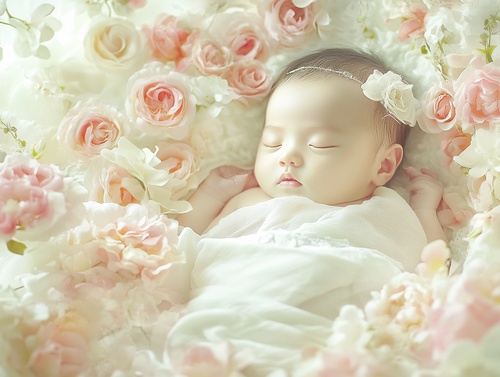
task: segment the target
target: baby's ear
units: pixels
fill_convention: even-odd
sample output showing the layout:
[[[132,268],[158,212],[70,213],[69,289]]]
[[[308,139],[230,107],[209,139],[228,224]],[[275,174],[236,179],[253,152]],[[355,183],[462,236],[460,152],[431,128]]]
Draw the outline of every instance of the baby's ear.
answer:
[[[377,186],[383,186],[392,178],[401,162],[403,157],[403,147],[399,144],[393,144],[386,148],[382,148],[378,153],[376,163],[378,168],[374,182]]]

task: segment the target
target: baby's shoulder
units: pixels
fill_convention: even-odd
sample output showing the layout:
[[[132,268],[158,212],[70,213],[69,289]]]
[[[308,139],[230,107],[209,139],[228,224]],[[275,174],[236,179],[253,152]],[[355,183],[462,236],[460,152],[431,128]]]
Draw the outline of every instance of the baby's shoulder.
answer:
[[[260,187],[255,187],[244,191],[232,198],[228,203],[232,208],[233,211],[240,208],[253,205],[271,199],[271,197],[264,192]]]

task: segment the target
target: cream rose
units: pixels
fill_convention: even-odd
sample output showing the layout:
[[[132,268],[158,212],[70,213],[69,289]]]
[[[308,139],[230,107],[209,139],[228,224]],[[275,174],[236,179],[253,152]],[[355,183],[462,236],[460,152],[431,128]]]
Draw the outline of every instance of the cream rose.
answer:
[[[140,182],[128,173],[128,171],[120,167],[111,165],[107,168],[103,168],[100,175],[94,178],[91,187],[89,199],[101,203],[115,203],[124,206],[133,203],[140,203],[145,196],[145,192]]]
[[[161,65],[152,64],[132,76],[129,80],[127,87],[127,110],[130,117],[144,131],[152,135],[182,139],[187,135],[189,123],[196,113],[196,100],[191,91],[191,84],[188,78],[182,74],[168,69]]]
[[[410,126],[414,126],[416,122],[416,109],[418,104],[412,93],[412,85],[403,82],[401,76],[391,71],[384,74],[377,70],[375,70],[361,87],[365,95],[370,99],[374,101],[380,101],[392,116],[399,121]]]
[[[233,65],[224,76],[224,77],[236,93],[241,96],[246,97],[258,98],[263,97],[268,94],[271,87],[271,77],[267,72],[263,64],[256,60],[240,60]]]
[[[146,58],[145,41],[143,35],[137,30],[132,22],[115,18],[109,18],[97,22],[92,25],[85,36],[84,42],[85,54],[88,60],[102,68],[110,70],[127,70],[136,68],[142,64]]]
[[[81,160],[86,160],[99,155],[102,149],[110,149],[114,147],[120,137],[128,134],[129,130],[128,122],[124,116],[112,107],[94,100],[87,100],[89,101],[79,102],[70,110],[62,121],[58,130],[58,139],[66,149],[75,154]]]
[[[186,194],[188,190],[194,188],[189,185],[194,178],[194,174],[199,168],[200,158],[189,144],[181,143],[159,143],[158,148],[157,156],[161,161],[157,166],[158,169],[166,170],[171,176],[171,183],[173,198],[177,199]]]

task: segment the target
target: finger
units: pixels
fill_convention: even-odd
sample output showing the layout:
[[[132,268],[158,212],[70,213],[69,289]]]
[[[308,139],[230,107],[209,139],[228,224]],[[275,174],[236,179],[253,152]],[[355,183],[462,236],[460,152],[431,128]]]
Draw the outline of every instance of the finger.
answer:
[[[415,168],[412,166],[407,166],[409,167],[404,167],[403,169],[405,173],[409,178],[413,178],[418,176],[421,175],[420,171]]]
[[[433,171],[429,169],[425,168],[422,168],[421,171],[422,173],[427,175],[437,180],[438,178],[437,174]]]
[[[257,181],[254,174],[253,173],[248,175],[247,181],[245,185],[245,190],[251,188],[257,187],[258,186],[258,182]]]

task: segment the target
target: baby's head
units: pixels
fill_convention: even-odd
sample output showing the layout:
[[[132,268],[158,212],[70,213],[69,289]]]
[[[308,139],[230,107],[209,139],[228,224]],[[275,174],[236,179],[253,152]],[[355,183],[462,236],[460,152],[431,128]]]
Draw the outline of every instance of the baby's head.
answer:
[[[261,188],[272,197],[294,195],[305,196],[317,202],[332,205],[342,205],[358,203],[370,197],[378,186],[385,185],[393,176],[403,157],[403,146],[409,127],[395,118],[403,112],[392,114],[382,102],[368,98],[364,89],[377,94],[377,86],[385,84],[383,79],[368,87],[362,86],[376,70],[378,77],[389,71],[379,59],[369,54],[347,49],[327,49],[308,55],[289,64],[278,78],[272,89],[266,113],[266,121],[256,159],[255,174]]]
[[[333,76],[344,76],[354,81],[358,80],[360,85],[365,82],[370,75],[376,70],[386,74],[390,69],[376,56],[369,53],[351,49],[343,48],[333,48],[319,51],[295,60],[286,67],[274,83],[271,93],[278,87],[290,81],[305,80],[324,80]],[[369,125],[369,130],[380,144],[381,146],[395,143],[404,145],[409,128],[402,126],[400,122],[390,115],[387,110],[381,102],[374,102],[375,106],[373,114],[373,121]]]

